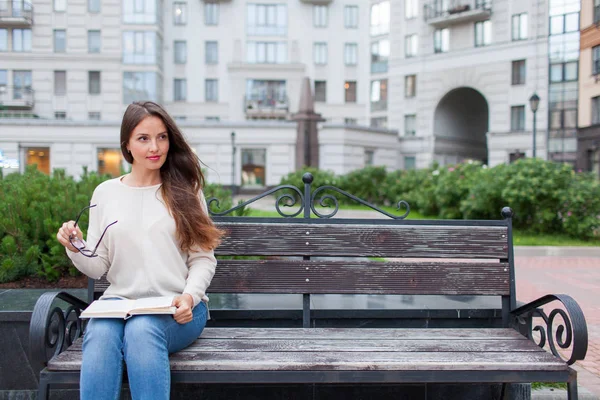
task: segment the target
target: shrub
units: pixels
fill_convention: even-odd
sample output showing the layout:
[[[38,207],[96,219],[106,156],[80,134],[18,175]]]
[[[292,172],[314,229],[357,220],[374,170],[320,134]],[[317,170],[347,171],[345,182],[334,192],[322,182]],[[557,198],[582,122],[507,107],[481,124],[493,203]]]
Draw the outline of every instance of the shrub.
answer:
[[[385,190],[384,185],[387,175],[385,167],[368,166],[363,169],[353,171],[339,178],[339,187],[353,195],[372,204],[381,205],[385,204]],[[344,196],[343,201],[350,204],[356,204],[356,202]]]

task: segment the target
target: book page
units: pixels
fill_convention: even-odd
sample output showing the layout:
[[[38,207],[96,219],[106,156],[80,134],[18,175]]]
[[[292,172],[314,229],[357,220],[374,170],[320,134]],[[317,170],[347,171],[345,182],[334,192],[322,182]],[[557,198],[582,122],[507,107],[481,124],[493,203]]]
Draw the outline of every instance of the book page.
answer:
[[[132,307],[134,301],[128,300],[96,300],[81,313],[81,318],[103,317],[106,318],[124,318],[127,314],[128,310]]]
[[[177,308],[171,306],[174,298],[173,296],[164,296],[162,297],[156,297],[144,298],[135,300],[130,310],[130,314],[141,314],[139,313],[147,314],[156,313],[173,314]]]

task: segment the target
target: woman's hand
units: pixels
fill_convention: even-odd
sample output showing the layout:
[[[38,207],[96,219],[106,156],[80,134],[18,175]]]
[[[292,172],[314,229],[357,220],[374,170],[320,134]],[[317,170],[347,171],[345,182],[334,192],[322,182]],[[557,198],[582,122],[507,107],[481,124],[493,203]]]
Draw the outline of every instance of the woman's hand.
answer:
[[[57,234],[57,238],[61,245],[62,245],[68,249],[72,252],[79,252],[79,250],[72,245],[69,240],[69,237],[76,238],[83,240],[83,235],[79,227],[75,226],[75,221],[69,221],[64,223],[63,224]]]
[[[178,308],[177,309],[173,317],[179,324],[185,324],[191,321],[193,316],[192,312],[193,304],[193,297],[189,294],[185,293],[181,295],[174,298],[172,305]]]

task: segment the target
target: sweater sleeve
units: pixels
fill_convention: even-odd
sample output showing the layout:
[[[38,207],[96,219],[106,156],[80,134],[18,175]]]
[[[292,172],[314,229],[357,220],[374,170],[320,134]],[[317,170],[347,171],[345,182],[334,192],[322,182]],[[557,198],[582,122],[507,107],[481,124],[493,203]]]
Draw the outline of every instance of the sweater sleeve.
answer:
[[[108,270],[110,265],[108,254],[108,250],[105,239],[99,245],[96,251],[97,257],[87,257],[78,252],[73,252],[66,247],[66,253],[78,270],[89,277],[94,279],[98,279],[104,275]],[[89,209],[89,223],[86,241],[86,248],[93,251],[103,231],[101,214],[102,210],[101,206],[98,202],[97,188],[91,198],[91,205],[97,204],[97,206]]]
[[[208,300],[205,294],[210,284],[215,273],[217,262],[213,250],[207,251],[201,249],[188,252],[187,264],[189,271],[184,292],[192,296],[195,306],[203,300]],[[200,195],[200,202],[204,212],[208,212],[205,198],[201,190]]]

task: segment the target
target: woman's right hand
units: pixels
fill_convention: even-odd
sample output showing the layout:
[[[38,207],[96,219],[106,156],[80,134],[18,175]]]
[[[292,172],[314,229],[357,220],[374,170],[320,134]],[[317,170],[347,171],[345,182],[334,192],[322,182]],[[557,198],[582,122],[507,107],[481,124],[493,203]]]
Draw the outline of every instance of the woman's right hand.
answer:
[[[69,237],[76,238],[83,240],[83,235],[79,227],[75,226],[75,221],[70,221],[63,223],[57,234],[57,238],[60,243],[61,244],[72,252],[79,252],[79,250],[72,245],[69,240]]]

